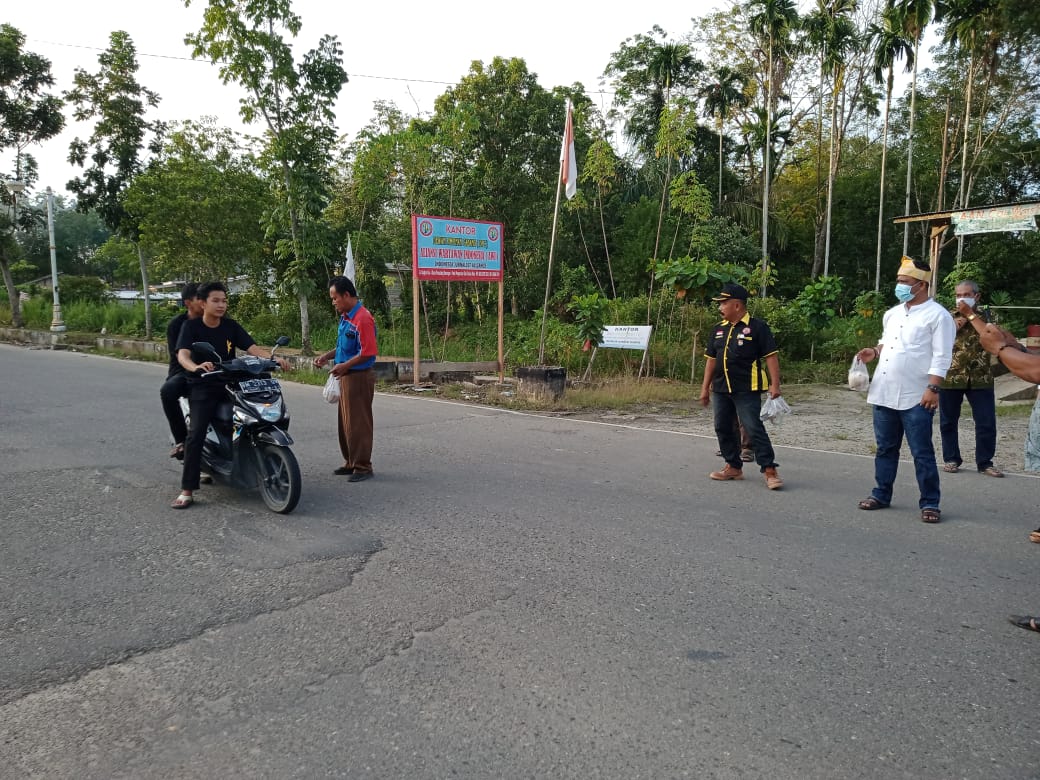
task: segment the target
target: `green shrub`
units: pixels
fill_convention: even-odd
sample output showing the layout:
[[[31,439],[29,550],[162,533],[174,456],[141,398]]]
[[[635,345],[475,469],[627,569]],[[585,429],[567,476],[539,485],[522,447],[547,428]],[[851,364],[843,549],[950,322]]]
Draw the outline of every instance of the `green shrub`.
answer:
[[[98,277],[88,277],[61,275],[59,283],[59,291],[62,305],[79,301],[83,301],[101,304],[110,298],[110,292],[106,283]]]

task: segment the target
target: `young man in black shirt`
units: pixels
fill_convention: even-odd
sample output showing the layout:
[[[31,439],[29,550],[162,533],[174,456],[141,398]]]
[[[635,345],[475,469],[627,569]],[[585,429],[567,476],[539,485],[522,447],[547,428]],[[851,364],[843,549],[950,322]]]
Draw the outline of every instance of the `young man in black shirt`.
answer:
[[[216,368],[213,362],[194,363],[190,346],[196,342],[207,342],[215,348],[222,361],[234,358],[236,349],[240,349],[250,355],[265,357],[269,356],[236,321],[226,316],[228,302],[226,286],[219,282],[210,282],[198,288],[198,297],[202,303],[202,317],[187,320],[183,323],[176,347],[179,363],[189,377],[191,427],[187,435],[180,494],[170,506],[177,509],[188,508],[193,502],[193,491],[199,488],[202,449],[207,429],[219,403],[227,396],[223,383],[201,381],[194,376],[198,370],[211,371]],[[288,364],[284,359],[275,358],[283,370],[288,369]]]
[[[183,458],[187,429],[179,402],[180,398],[188,395],[188,378],[178,360],[176,347],[182,326],[186,320],[200,317],[202,313],[202,303],[197,297],[198,284],[188,283],[181,290],[181,300],[185,311],[172,319],[167,328],[167,344],[169,359],[169,369],[167,378],[161,388],[160,393],[163,410],[168,421],[174,444],[170,457]]]

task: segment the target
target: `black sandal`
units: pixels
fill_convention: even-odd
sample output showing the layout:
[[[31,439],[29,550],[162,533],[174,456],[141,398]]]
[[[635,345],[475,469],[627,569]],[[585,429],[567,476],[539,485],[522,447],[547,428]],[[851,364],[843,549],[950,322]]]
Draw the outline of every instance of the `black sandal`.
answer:
[[[926,508],[921,510],[921,521],[927,523],[939,523],[941,519],[941,511],[936,508]]]
[[[861,500],[858,504],[858,508],[862,510],[871,511],[886,508],[890,505],[881,502],[873,496],[869,496],[867,499]]]
[[[1025,615],[1012,615],[1009,619],[1010,622],[1019,627],[1030,631],[1040,632],[1040,617],[1036,617]]]

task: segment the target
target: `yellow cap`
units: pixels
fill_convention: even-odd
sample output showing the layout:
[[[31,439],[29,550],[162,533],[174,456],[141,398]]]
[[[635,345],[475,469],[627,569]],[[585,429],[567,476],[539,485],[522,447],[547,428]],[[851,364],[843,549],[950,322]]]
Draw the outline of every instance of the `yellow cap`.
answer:
[[[930,281],[931,277],[931,269],[925,270],[918,267],[913,259],[904,255],[901,259],[901,264],[896,275],[903,276],[908,276],[919,280]]]

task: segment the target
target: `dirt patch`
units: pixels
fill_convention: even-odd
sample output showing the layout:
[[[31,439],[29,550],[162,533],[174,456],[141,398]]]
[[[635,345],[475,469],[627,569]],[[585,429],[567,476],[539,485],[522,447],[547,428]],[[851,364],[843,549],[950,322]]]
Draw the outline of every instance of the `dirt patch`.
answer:
[[[778,423],[766,423],[770,438],[775,445],[795,446],[826,451],[872,456],[875,448],[871,408],[866,402],[866,394],[830,385],[788,385],[783,388],[784,397],[793,411]],[[580,418],[696,433],[714,437],[711,410],[678,403],[674,408],[651,407],[621,411],[583,412],[568,415]],[[998,406],[1014,408],[997,418],[998,439],[995,463],[1000,469],[1022,471],[1024,446],[1032,402],[998,402]],[[973,467],[974,429],[969,406],[964,404],[959,428],[959,436],[962,454],[969,468]],[[937,416],[933,435],[937,459],[942,459]]]
[[[783,386],[783,396],[793,411],[778,423],[766,423],[773,444],[844,453],[872,456],[875,448],[871,408],[866,402],[866,394],[852,391],[843,386],[810,384]],[[621,409],[587,409],[575,411],[532,411],[546,415],[700,434],[715,439],[711,412],[692,399],[688,400],[634,404]],[[998,407],[1009,407],[997,417],[998,438],[995,465],[1009,471],[1022,471],[1023,451],[1032,401],[1012,402],[998,402]],[[471,403],[487,403],[489,389],[472,385],[430,387],[429,393]],[[968,469],[973,467],[974,429],[969,406],[964,404],[960,424],[960,445]],[[933,437],[938,460],[942,458],[937,418]],[[513,407],[512,398],[508,395],[499,399],[495,405]]]

